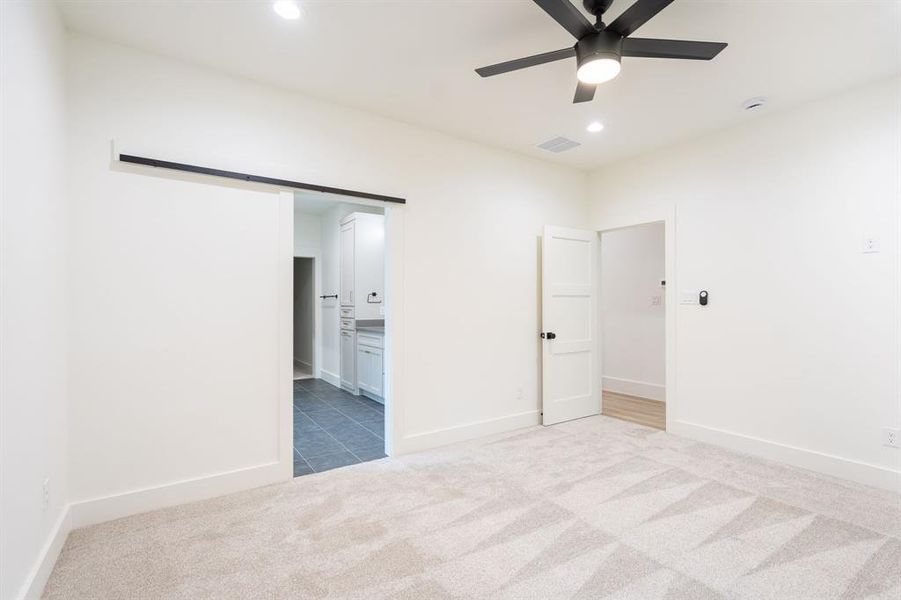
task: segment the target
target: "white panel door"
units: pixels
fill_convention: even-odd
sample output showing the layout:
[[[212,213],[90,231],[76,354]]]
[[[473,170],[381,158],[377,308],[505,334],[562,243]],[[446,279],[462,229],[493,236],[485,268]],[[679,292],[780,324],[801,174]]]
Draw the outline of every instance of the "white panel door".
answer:
[[[596,414],[600,412],[597,310],[597,257],[598,249],[596,232],[545,225],[542,243],[542,337],[542,400],[543,424],[548,425]]]

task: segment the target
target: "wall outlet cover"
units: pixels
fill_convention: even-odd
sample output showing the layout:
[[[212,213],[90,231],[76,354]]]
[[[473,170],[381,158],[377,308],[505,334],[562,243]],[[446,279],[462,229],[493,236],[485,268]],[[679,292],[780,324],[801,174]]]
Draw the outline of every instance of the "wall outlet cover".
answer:
[[[899,443],[901,443],[901,429],[886,427],[882,431],[883,445],[892,448],[900,448]]]
[[[699,290],[680,290],[680,304],[685,305],[695,305],[699,304]]]
[[[880,246],[878,238],[874,236],[870,235],[865,235],[863,241],[862,248],[862,252],[865,254],[880,253]]]

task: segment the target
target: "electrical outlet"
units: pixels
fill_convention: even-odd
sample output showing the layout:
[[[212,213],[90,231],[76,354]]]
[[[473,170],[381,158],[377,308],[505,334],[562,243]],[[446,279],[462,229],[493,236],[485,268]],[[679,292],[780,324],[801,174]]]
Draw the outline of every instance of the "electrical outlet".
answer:
[[[519,400],[523,400],[524,398],[524,393],[522,388],[521,387],[516,389],[516,399]]]
[[[44,480],[42,487],[42,509],[45,510],[48,508],[50,501],[50,482],[49,478]]]
[[[883,445],[888,447],[899,448],[899,441],[901,441],[901,429],[885,427],[882,431],[883,433]]]
[[[876,253],[880,253],[880,246],[878,238],[868,235],[863,238],[862,252],[866,254]]]

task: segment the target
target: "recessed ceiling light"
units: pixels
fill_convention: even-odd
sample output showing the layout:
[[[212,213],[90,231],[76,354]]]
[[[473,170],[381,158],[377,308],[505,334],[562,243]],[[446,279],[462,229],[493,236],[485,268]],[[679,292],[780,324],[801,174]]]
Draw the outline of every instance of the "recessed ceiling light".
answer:
[[[295,20],[300,18],[301,14],[301,10],[298,4],[293,0],[276,0],[273,5],[273,10],[281,17],[288,20]]]
[[[604,125],[600,122],[596,121],[591,123],[587,126],[587,131],[594,133],[602,131],[604,129]]]

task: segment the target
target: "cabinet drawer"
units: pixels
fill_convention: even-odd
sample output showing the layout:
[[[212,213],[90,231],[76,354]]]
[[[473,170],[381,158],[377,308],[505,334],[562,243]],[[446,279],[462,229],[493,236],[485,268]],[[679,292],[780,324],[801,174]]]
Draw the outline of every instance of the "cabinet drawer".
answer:
[[[340,310],[340,319],[354,319],[354,308],[350,307],[342,307]]]
[[[340,328],[343,330],[353,330],[355,326],[355,321],[351,318],[340,318]]]
[[[357,341],[358,345],[370,347],[375,348],[383,348],[383,338],[382,336],[364,333],[357,333]]]

